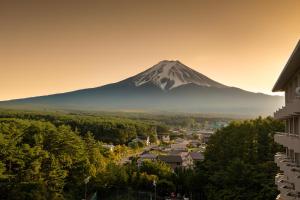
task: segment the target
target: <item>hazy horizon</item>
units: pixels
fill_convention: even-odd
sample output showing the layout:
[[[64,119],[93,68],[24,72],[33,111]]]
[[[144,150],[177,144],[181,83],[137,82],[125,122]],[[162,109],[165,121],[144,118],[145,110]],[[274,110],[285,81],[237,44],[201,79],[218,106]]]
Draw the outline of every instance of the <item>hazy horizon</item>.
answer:
[[[300,22],[299,1],[253,1],[249,2],[231,1],[137,1],[87,1],[90,3],[79,1],[62,1],[58,2],[46,1],[16,1],[12,2],[0,0],[0,50],[1,71],[0,76],[3,83],[0,87],[0,101],[66,92],[80,89],[96,87],[120,81],[143,71],[162,60],[179,60],[186,65],[216,81],[229,86],[237,87],[249,91],[275,95],[271,90],[299,39],[300,31]]]

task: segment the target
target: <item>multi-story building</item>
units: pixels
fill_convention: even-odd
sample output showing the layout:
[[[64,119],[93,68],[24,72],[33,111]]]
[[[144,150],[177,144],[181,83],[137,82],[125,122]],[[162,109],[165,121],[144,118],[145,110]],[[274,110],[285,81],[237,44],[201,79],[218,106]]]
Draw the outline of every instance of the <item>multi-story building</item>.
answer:
[[[278,143],[284,146],[286,151],[283,153],[277,153],[275,156],[275,161],[282,172],[278,174],[275,179],[275,183],[277,184],[280,195],[278,195],[277,199],[284,200],[300,200],[300,87],[300,40],[293,53],[287,63],[276,83],[272,91],[285,91],[285,106],[280,109],[274,113],[274,118],[282,120],[285,122],[285,133],[278,133],[274,136],[274,140]]]

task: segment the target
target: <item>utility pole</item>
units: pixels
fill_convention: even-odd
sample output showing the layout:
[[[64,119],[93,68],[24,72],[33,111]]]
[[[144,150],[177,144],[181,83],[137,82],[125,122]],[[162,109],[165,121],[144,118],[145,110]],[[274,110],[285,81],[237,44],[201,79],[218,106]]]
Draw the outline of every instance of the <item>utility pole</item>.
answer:
[[[156,184],[155,187],[155,200],[156,200],[156,195],[157,197],[156,192]]]
[[[87,200],[87,182],[85,185],[85,200]]]
[[[85,180],[84,178],[85,188],[85,200],[87,200],[87,185],[90,180],[91,176],[87,177]]]
[[[156,181],[154,179],[153,184],[155,192],[154,200],[156,200]]]

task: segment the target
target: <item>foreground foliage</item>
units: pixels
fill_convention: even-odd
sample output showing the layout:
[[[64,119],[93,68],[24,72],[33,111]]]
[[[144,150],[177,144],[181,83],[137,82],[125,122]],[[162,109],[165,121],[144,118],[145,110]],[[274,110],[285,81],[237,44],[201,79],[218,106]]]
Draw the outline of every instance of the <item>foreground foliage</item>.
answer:
[[[80,137],[77,132],[72,131],[70,127],[64,125],[57,127],[48,122],[44,122],[13,119],[0,119],[0,166],[2,166],[1,175],[2,180],[0,191],[2,199],[62,199],[64,192],[82,185],[82,181],[86,176],[90,175],[94,176],[99,173],[105,168],[106,162],[102,155],[100,143],[95,141],[89,133],[84,139]]]
[[[222,129],[212,136],[208,145],[205,156],[205,161],[198,166],[198,175],[202,180],[200,185],[207,198],[211,200],[228,199],[251,200],[258,199],[262,200],[275,199],[277,194],[276,186],[274,183],[274,177],[278,170],[273,160],[275,153],[282,150],[280,146],[274,143],[273,136],[276,131],[283,131],[283,124],[271,118],[262,119],[262,118],[248,121],[231,123],[228,127]]]

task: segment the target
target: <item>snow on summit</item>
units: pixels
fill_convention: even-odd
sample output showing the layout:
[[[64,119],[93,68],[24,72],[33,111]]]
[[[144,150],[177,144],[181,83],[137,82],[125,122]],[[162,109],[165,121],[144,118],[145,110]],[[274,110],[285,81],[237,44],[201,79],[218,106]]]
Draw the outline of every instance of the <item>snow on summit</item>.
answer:
[[[139,74],[134,78],[134,82],[137,87],[150,82],[150,83],[154,84],[163,90],[171,90],[177,87],[187,84],[195,84],[200,86],[213,87],[223,88],[227,86],[221,84],[192,69],[186,66],[178,61],[170,61],[166,60],[160,62],[147,70]]]

